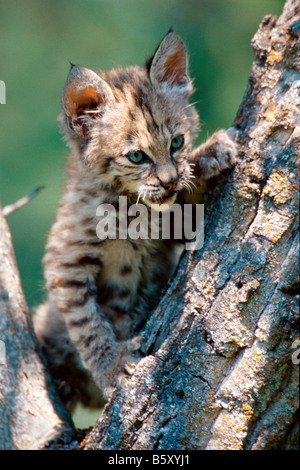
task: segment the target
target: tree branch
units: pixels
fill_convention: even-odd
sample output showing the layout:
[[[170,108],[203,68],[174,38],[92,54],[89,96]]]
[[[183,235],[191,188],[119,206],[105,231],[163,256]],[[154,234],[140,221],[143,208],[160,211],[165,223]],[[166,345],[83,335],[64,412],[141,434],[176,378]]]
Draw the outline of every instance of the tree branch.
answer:
[[[25,196],[18,200],[14,203],[4,207],[2,211],[4,216],[6,217],[15,211],[19,209],[30,202],[44,187],[45,186],[39,186],[26,196]]]
[[[39,353],[37,341],[35,337],[29,312],[24,296],[13,250],[9,229],[0,206],[0,335],[1,345],[0,368],[0,449],[37,449],[42,448],[51,440],[60,438],[70,442],[74,434],[71,418],[59,400],[50,377],[46,372]]]

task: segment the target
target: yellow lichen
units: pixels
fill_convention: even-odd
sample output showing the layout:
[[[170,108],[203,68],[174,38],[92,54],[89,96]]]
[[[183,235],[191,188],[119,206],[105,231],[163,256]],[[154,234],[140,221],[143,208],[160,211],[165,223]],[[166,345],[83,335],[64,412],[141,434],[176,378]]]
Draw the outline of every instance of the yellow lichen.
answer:
[[[274,121],[272,120],[276,117],[275,116],[274,114],[277,106],[276,103],[273,102],[272,104],[263,115],[266,120],[269,121]]]
[[[283,55],[283,51],[276,51],[273,49],[271,49],[267,60],[267,63],[270,65],[274,64],[274,62],[279,63],[282,61]]]
[[[273,198],[276,204],[282,204],[286,202],[292,198],[292,191],[295,186],[291,184],[288,177],[277,172],[271,175],[265,188],[264,189],[264,194],[268,195],[268,196]],[[276,169],[280,172],[280,167]]]

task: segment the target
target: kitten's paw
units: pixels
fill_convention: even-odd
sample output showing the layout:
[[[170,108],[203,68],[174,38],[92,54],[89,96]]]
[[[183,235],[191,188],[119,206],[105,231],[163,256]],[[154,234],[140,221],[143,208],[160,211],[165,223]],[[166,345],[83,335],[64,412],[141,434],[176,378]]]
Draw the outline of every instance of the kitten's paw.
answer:
[[[135,368],[137,364],[141,358],[141,356],[138,352],[139,348],[140,348],[142,336],[137,336],[127,341],[127,351],[123,358],[124,364],[124,368],[125,372],[129,375],[133,375]]]
[[[137,336],[128,341],[129,349],[129,350],[133,351],[137,351],[140,347],[141,346],[141,342],[142,336],[140,335],[141,336]]]
[[[206,180],[218,176],[223,171],[233,166],[236,163],[237,149],[235,141],[238,132],[235,128],[231,128],[226,131],[222,129],[216,132],[201,146],[194,150],[191,161],[194,163],[194,173],[196,177]]]
[[[130,376],[133,375],[137,365],[138,361],[137,360],[133,360],[130,362],[128,362],[124,364],[124,369],[126,374]]]
[[[137,364],[140,360],[142,356],[138,351],[140,347],[141,341],[142,336],[137,336],[125,342],[121,346],[122,351],[119,359],[119,363],[124,372],[129,375],[133,375],[135,368]]]
[[[130,377],[134,374],[136,367],[140,360],[141,360],[142,356],[137,350],[140,344],[140,337],[137,337],[130,340],[118,343],[119,351],[117,362],[113,365],[109,371],[106,371],[105,375],[102,375],[101,380],[101,388],[106,401],[110,400],[111,397],[116,387],[119,385],[121,386],[128,381]]]

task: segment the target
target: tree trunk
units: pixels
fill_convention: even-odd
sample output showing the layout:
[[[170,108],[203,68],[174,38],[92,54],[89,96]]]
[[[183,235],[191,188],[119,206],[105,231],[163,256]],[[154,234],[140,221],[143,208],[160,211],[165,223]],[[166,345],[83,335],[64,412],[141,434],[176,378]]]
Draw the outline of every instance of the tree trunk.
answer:
[[[299,154],[300,128],[299,110],[300,102],[300,6],[298,0],[287,0],[280,18],[265,17],[252,43],[256,56],[246,92],[234,123],[239,130],[239,161],[227,180],[208,190],[205,196],[205,236],[202,250],[186,252],[159,305],[143,330],[142,349],[145,356],[138,364],[132,377],[123,378],[94,428],[80,445],[83,449],[179,450],[204,449],[296,449],[299,434],[297,422],[299,380],[297,342],[299,288],[298,261],[298,217],[297,158]],[[72,423],[56,397],[53,386],[42,365],[28,312],[22,292],[6,224],[0,220],[0,337],[6,346],[6,364],[2,364],[0,347],[0,448],[41,448],[52,438],[63,437],[65,449],[76,447]]]

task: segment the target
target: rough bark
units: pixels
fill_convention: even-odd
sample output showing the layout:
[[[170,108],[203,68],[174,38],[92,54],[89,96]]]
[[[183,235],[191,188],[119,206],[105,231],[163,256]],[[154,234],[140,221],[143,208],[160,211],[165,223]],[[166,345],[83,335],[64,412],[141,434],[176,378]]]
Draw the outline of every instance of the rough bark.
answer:
[[[292,345],[297,336],[298,290],[298,226],[297,159],[299,152],[300,59],[299,55],[300,19],[299,1],[287,0],[281,18],[265,17],[252,43],[256,56],[246,92],[234,123],[239,129],[239,162],[226,183],[208,192],[205,202],[205,239],[203,248],[195,252],[186,252],[176,273],[153,316],[145,327],[143,338],[143,350],[145,354],[132,377],[121,383],[97,424],[84,443],[84,449],[291,449],[297,446],[298,427],[297,422],[299,371],[292,361]]]
[[[300,57],[300,6],[298,0],[287,0],[281,18],[268,16],[263,20],[252,42],[256,56],[246,92],[234,123],[239,129],[239,162],[228,178],[210,189],[205,196],[205,235],[203,249],[193,252],[186,252],[160,303],[143,331],[142,348],[145,356],[138,364],[133,376],[123,378],[94,428],[80,445],[85,449],[141,449],[145,450],[204,449],[292,449],[297,447],[298,430],[297,415],[299,407],[298,391],[299,375],[298,366],[292,362],[293,345],[298,333],[298,206],[297,169],[300,135],[299,123]],[[75,448],[76,444],[69,416],[61,406],[41,361],[27,308],[22,291],[6,222],[0,219],[0,336],[6,347],[6,364],[0,364],[0,448],[41,448],[51,439],[63,438],[64,448]]]
[[[46,372],[39,354],[37,342],[32,328],[32,324],[29,312],[24,296],[16,263],[8,227],[0,209],[0,338],[1,342],[0,363],[0,449],[41,449],[50,441],[60,438],[71,442],[73,434],[73,428],[70,416],[59,401],[50,378]]]

